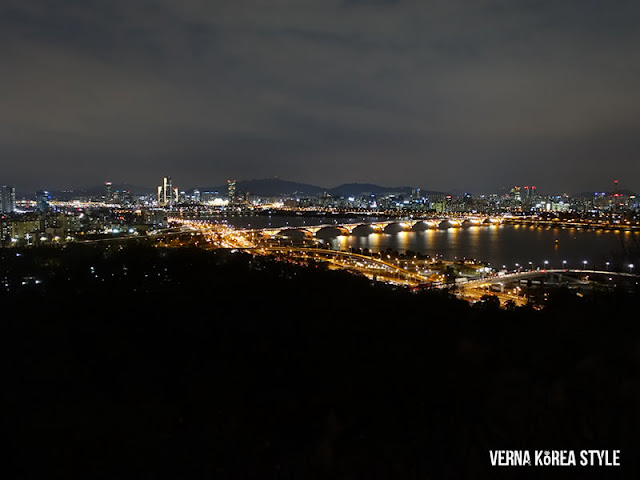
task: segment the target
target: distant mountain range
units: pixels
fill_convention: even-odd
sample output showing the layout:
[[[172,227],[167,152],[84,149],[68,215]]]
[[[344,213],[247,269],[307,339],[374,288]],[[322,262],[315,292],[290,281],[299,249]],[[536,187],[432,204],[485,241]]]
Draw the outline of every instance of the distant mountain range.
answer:
[[[236,184],[236,189],[242,192],[246,192],[250,194],[268,197],[270,196],[303,195],[318,195],[324,193],[334,196],[357,196],[361,194],[370,193],[378,195],[385,193],[410,195],[412,187],[405,186],[395,187],[386,187],[374,184],[360,183],[354,183],[344,184],[331,188],[326,188],[314,185],[284,180],[277,178],[268,178],[266,179],[259,179],[238,181]],[[206,191],[216,191],[222,194],[227,192],[227,184],[222,186],[206,187],[197,187],[201,192]],[[443,193],[421,190],[423,194]]]
[[[267,178],[237,181],[236,186],[237,191],[265,197],[270,197],[300,195],[307,195],[312,196],[326,193],[333,196],[342,196],[347,197],[365,194],[373,194],[377,195],[386,194],[410,195],[414,187],[404,186],[389,187],[366,183],[349,183],[330,188],[280,179],[281,178]],[[49,190],[51,197],[58,200],[66,200],[81,197],[97,197],[105,194],[105,185],[104,184],[81,189],[59,190]],[[127,190],[134,196],[156,194],[156,188],[122,183],[113,183],[112,192]],[[227,184],[215,186],[204,186],[196,187],[200,192],[211,191],[226,195],[227,191]],[[35,198],[35,192],[18,192],[17,196],[21,198]],[[420,189],[423,195],[444,193]],[[193,188],[185,190],[189,193],[193,192]],[[182,190],[182,186],[177,186]]]
[[[236,181],[236,187],[237,191],[246,192],[254,195],[271,196],[300,194],[315,195],[323,193],[326,189],[313,185],[284,180],[277,178],[269,178],[267,179],[259,179]],[[196,188],[202,192],[205,191],[216,191],[226,195],[227,189],[227,184],[221,186],[201,187]]]

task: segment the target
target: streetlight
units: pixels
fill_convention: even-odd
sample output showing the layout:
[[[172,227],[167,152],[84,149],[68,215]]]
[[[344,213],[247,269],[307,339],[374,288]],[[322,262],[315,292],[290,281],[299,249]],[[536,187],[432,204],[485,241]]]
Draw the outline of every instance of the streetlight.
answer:
[[[545,270],[547,269],[547,266],[549,262],[548,260],[544,260]]]
[[[566,271],[566,267],[567,261],[565,260],[562,261],[563,266],[563,270],[564,268]]]
[[[533,270],[533,263],[534,262],[530,261],[529,260],[530,270]]]
[[[584,264],[583,270],[586,270],[586,266],[588,262],[586,261],[588,260],[583,260],[583,266]]]
[[[607,271],[609,270],[610,262],[607,261],[606,263],[606,267]]]
[[[634,264],[630,264],[628,265],[630,272],[631,273],[632,273],[634,266]]]

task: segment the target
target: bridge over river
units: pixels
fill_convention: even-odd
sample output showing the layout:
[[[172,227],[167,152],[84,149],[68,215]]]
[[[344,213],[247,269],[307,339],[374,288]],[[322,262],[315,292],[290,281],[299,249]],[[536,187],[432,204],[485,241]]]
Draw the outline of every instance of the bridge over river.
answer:
[[[428,219],[414,219],[400,220],[396,219],[383,221],[371,222],[339,223],[271,228],[255,229],[238,229],[236,231],[251,234],[260,234],[272,237],[283,237],[301,235],[311,236],[366,235],[373,233],[397,233],[401,231],[423,231],[429,229],[461,228],[473,226],[486,226],[499,225],[503,223],[503,219],[483,216],[467,216],[462,218],[452,217],[443,217]]]
[[[181,222],[184,226],[201,232],[211,238],[211,248],[231,248],[260,254],[282,256],[293,261],[304,261],[315,260],[329,264],[331,268],[339,268],[357,272],[369,277],[396,284],[414,287],[449,287],[453,284],[445,284],[443,273],[447,265],[456,266],[444,261],[440,266],[410,261],[409,269],[396,262],[345,251],[291,245],[277,246],[264,242],[264,238],[274,238],[292,231],[304,236],[321,234],[324,230],[344,228],[346,233],[356,235],[358,229],[366,228],[370,231],[387,231],[391,233],[390,229],[401,229],[429,228],[458,228],[467,225],[494,225],[502,222],[488,218],[478,218],[452,219],[446,218],[427,220],[420,219],[405,221],[392,220],[381,222],[342,224],[325,224],[301,227],[268,229],[237,229],[201,221],[185,220]],[[518,304],[526,303],[518,288],[523,282],[533,285],[586,285],[599,283],[612,286],[619,280],[637,283],[640,277],[634,274],[599,270],[573,269],[542,269],[510,272],[504,275],[493,275],[455,281],[461,297],[476,301],[489,291],[499,297],[501,301],[513,300]]]

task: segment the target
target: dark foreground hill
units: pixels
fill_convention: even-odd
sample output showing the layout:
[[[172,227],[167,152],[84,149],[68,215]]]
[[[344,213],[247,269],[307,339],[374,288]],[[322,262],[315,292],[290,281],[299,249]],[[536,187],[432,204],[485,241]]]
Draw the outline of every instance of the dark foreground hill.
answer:
[[[1,456],[5,478],[34,478],[37,472],[47,472],[47,478],[210,478],[337,479],[584,478],[639,478],[640,334],[637,319],[638,297],[621,292],[581,299],[560,291],[543,313],[529,309],[499,310],[489,301],[472,307],[442,293],[411,294],[344,273],[324,271],[321,266],[302,267],[226,252],[137,248],[108,251],[77,248],[61,250],[0,251],[0,278],[19,289],[2,293],[2,430],[9,441]],[[489,449],[584,449],[622,449],[623,468],[491,468]]]

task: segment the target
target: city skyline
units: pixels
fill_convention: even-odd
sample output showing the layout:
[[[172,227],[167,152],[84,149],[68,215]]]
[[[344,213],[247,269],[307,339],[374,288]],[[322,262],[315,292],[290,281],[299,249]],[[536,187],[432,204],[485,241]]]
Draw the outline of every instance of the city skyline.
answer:
[[[152,177],[170,173],[182,185],[197,185],[204,176],[222,185],[229,178],[263,178],[278,175],[296,181],[328,186],[353,181],[389,185],[414,185],[435,190],[488,191],[525,181],[553,191],[596,191],[618,178],[631,190],[637,190],[640,169],[637,127],[640,98],[637,88],[640,6],[627,0],[611,5],[580,2],[438,2],[392,1],[268,2],[152,2],[143,7],[126,2],[66,2],[62,8],[40,0],[28,2],[10,0],[1,6],[0,26],[5,73],[0,80],[2,98],[0,156],[3,160],[3,183],[22,190],[61,189],[127,178],[133,185],[147,185]]]
[[[416,190],[429,193],[444,193],[456,195],[474,195],[507,194],[515,188],[538,193],[544,195],[567,195],[572,196],[588,194],[612,194],[616,192],[623,192],[637,196],[637,190],[625,182],[617,179],[600,181],[600,188],[593,190],[572,190],[563,189],[552,191],[543,184],[541,188],[533,184],[520,183],[500,186],[493,189],[468,191],[457,189],[426,188],[417,181],[411,184],[398,185],[367,183],[362,181],[344,182],[333,185],[320,185],[316,183],[299,182],[288,178],[274,177],[266,178],[242,178],[236,181],[242,192],[260,195],[270,195],[263,192],[264,189],[271,190],[281,188],[275,195],[292,195],[296,192],[310,195],[325,192],[333,195],[354,192],[362,187],[357,193],[375,193]],[[129,192],[135,195],[158,195],[158,190],[157,182],[149,181],[142,184],[136,184],[125,181],[116,181],[109,180],[98,183],[81,185],[69,185],[59,189],[43,183],[31,190],[21,185],[10,185],[20,198],[27,198],[41,191],[78,194],[85,193],[91,195],[103,194],[108,198],[113,188]],[[230,179],[217,182],[213,181],[190,185],[180,184],[171,190],[177,192],[191,192],[203,189],[225,193]],[[166,177],[171,181],[171,176]]]

